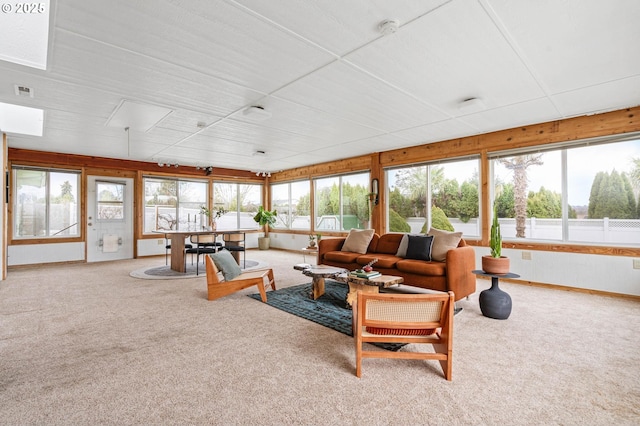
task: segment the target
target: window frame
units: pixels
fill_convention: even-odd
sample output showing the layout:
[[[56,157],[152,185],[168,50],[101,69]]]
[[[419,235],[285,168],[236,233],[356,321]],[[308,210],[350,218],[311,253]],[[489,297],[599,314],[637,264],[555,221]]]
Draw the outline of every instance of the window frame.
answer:
[[[154,235],[155,228],[147,232],[146,215],[147,202],[146,197],[147,180],[164,181],[175,183],[176,189],[176,201],[175,210],[176,214],[175,219],[176,225],[191,220],[190,214],[181,221],[180,212],[180,182],[192,182],[206,185],[204,205],[209,209],[209,196],[211,183],[208,179],[186,178],[175,176],[175,177],[151,175],[143,175],[141,184],[142,188],[142,198],[141,202],[142,208],[142,220],[141,227],[143,236],[149,236]],[[193,221],[198,220],[199,213],[194,212]]]
[[[31,165],[11,164],[11,181],[10,188],[13,195],[11,198],[11,217],[10,236],[11,244],[30,244],[36,242],[74,242],[83,240],[82,213],[83,199],[84,195],[82,182],[83,174],[81,170]],[[41,235],[19,236],[16,231],[19,194],[17,173],[22,170],[28,170],[46,173],[44,191],[45,189],[45,230],[48,235]],[[76,189],[75,211],[76,221],[77,233],[72,235],[50,235],[51,217],[51,173],[65,173],[75,175],[76,179],[75,185]]]
[[[402,231],[390,231],[390,183],[389,174],[397,170],[424,167],[426,167],[425,180],[425,219],[426,223],[425,228],[426,233],[433,224],[432,204],[433,202],[433,179],[432,172],[434,167],[455,163],[459,163],[469,161],[475,161],[477,165],[477,171],[478,203],[477,207],[478,217],[476,218],[476,228],[477,232],[473,234],[463,232],[463,238],[471,240],[477,240],[481,238],[482,230],[483,211],[482,206],[482,193],[481,189],[482,183],[481,171],[482,167],[482,157],[478,154],[439,159],[428,161],[398,165],[383,168],[383,172],[387,183],[385,190],[386,207],[385,216],[385,228],[388,232],[399,233]],[[460,183],[460,185],[464,184],[465,180]]]
[[[572,247],[609,247],[636,248],[637,244],[612,241],[579,241],[570,239],[569,224],[569,210],[570,206],[568,202],[569,184],[570,177],[568,171],[568,152],[573,149],[595,146],[600,146],[633,141],[640,141],[640,132],[633,132],[622,135],[613,135],[569,141],[504,150],[487,151],[487,159],[489,172],[488,181],[488,195],[489,205],[493,207],[496,197],[494,164],[498,159],[530,154],[542,154],[552,152],[559,152],[561,157],[561,167],[560,174],[562,181],[560,185],[561,189],[561,207],[562,211],[561,218],[561,238],[559,239],[521,237],[512,237],[503,235],[503,247],[514,248],[524,245],[535,244],[541,247],[550,246],[557,250],[557,245]],[[493,209],[489,208],[489,220],[493,220]],[[640,203],[640,197],[636,201]]]
[[[370,184],[372,177],[371,171],[367,170],[360,170],[351,172],[345,173],[314,177],[312,180],[313,194],[313,203],[312,216],[313,214],[312,232],[323,232],[330,233],[334,232],[339,233],[349,232],[350,229],[344,229],[345,222],[343,184],[343,178],[351,176],[362,175],[367,175],[367,185],[364,187],[368,194],[370,190]],[[318,228],[319,223],[318,221],[322,216],[317,215],[320,204],[318,201],[318,197],[320,193],[318,190],[317,184],[319,180],[328,179],[333,179],[338,178],[338,189],[339,193],[338,206],[339,211],[337,215],[338,219],[339,228],[333,229]],[[357,229],[363,229],[370,226],[372,212],[369,201],[368,221],[369,225],[362,223],[363,228],[354,228]],[[356,214],[356,219],[359,221]]]

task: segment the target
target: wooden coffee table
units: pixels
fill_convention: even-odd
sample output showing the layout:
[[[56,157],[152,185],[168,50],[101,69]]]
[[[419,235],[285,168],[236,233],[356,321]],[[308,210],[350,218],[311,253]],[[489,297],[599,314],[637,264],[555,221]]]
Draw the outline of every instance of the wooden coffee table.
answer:
[[[307,276],[312,277],[312,290],[311,297],[315,300],[317,299],[325,293],[325,278],[335,278],[339,275],[345,273],[345,269],[329,266],[319,265],[317,266],[313,266],[302,270],[302,273]]]
[[[334,277],[335,280],[349,284],[349,293],[347,294],[346,301],[347,307],[351,307],[357,296],[357,291],[373,293],[378,293],[380,288],[386,288],[394,285],[403,283],[404,279],[399,276],[385,275],[381,275],[377,277],[368,279],[351,276],[350,274],[346,273]]]

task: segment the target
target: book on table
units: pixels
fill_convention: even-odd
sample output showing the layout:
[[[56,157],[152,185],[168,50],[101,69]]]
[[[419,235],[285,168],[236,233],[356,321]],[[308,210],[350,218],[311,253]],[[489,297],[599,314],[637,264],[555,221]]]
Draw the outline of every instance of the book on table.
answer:
[[[359,278],[363,278],[367,279],[374,278],[381,276],[381,273],[377,271],[372,271],[366,272],[359,270],[355,270],[357,271],[351,271],[350,275]]]

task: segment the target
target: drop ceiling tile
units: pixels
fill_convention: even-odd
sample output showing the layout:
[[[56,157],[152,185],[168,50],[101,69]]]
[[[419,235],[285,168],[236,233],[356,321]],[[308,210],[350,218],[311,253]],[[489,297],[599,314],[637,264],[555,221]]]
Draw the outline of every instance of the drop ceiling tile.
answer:
[[[635,76],[630,78],[619,80],[557,94],[552,97],[554,102],[565,117],[581,115],[588,113],[595,113],[625,108],[627,107],[640,105],[640,76]]]
[[[396,132],[393,134],[409,141],[414,145],[429,143],[458,138],[471,135],[478,134],[477,129],[457,119],[448,119],[440,122],[419,126],[401,131]]]
[[[409,0],[396,0],[392,2],[385,0],[352,0],[345,2],[324,2],[289,0],[279,1],[247,0],[238,0],[237,3],[241,4],[261,16],[279,25],[337,55],[341,56],[381,36],[378,26],[380,22],[386,19],[395,19],[403,24],[436,8],[448,0],[425,0],[421,1]]]
[[[484,0],[493,12],[499,16],[500,21],[528,62],[553,94],[608,81],[626,78],[640,74],[640,57],[636,41],[640,39],[640,2],[633,0],[609,0],[605,2],[596,0],[588,0],[519,2],[516,8],[510,0]]]
[[[122,52],[129,52],[133,56],[156,60],[160,65],[179,64],[186,69],[267,93],[331,60],[332,55],[266,22],[227,2],[213,0],[163,3],[159,5],[144,2],[84,0],[71,2],[60,2],[58,9],[60,28],[85,38],[100,40]]]
[[[398,31],[346,56],[346,60],[370,72],[378,77],[451,115],[457,115],[458,102],[471,97],[481,97],[488,108],[542,97],[544,93],[526,67],[489,17],[477,2],[452,1],[431,13],[419,18],[403,27]]]
[[[417,100],[410,95],[399,91],[379,80],[343,62],[336,62],[274,93],[274,95],[357,123],[386,132],[394,131],[444,119],[446,116],[440,112]]]
[[[475,129],[475,133],[486,133],[503,129],[557,120],[563,118],[554,105],[548,98],[541,98],[536,100],[506,106],[459,117],[458,120],[471,126]]]
[[[116,49],[110,46],[73,36],[60,31],[57,36],[59,43],[54,50],[56,54],[53,61],[52,73],[76,85],[92,87],[125,98],[169,107],[173,109],[182,108],[223,116],[235,111],[247,103],[262,98],[263,94],[210,76],[190,69],[130,52]]]
[[[347,141],[373,136],[381,131],[317,109],[271,96],[258,104],[271,114],[270,118],[256,123],[244,115],[242,111],[232,116],[230,121],[239,121],[265,127],[271,129],[298,135],[313,137],[316,141],[321,140],[331,143]]]

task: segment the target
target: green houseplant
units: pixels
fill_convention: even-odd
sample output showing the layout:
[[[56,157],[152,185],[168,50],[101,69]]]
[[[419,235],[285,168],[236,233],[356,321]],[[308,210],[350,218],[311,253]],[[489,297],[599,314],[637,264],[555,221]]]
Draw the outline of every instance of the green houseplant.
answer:
[[[502,244],[502,240],[500,226],[498,219],[497,209],[494,205],[493,218],[491,227],[489,244],[490,250],[490,255],[486,255],[482,257],[482,270],[488,273],[499,274],[504,274],[509,272],[510,264],[509,258],[501,255]]]
[[[259,206],[258,211],[253,218],[259,225],[264,227],[265,231],[265,237],[258,237],[259,250],[268,250],[270,242],[268,235],[268,228],[276,223],[277,217],[277,211],[275,210],[271,211],[267,210],[262,206]]]

